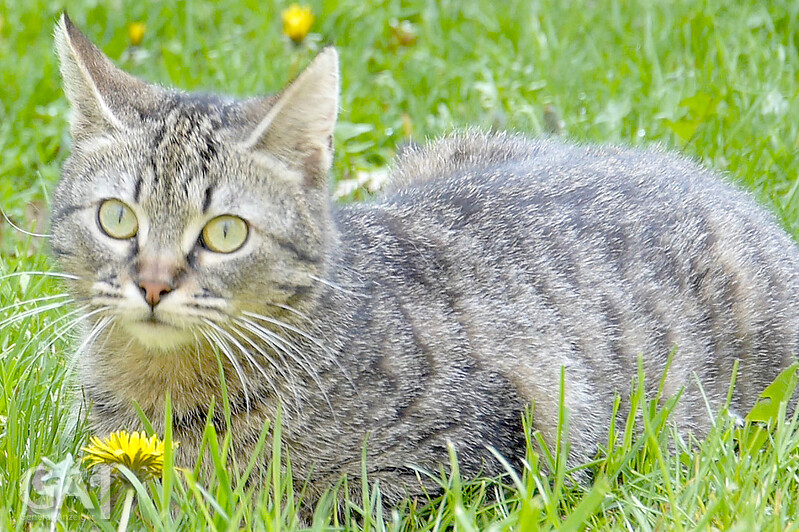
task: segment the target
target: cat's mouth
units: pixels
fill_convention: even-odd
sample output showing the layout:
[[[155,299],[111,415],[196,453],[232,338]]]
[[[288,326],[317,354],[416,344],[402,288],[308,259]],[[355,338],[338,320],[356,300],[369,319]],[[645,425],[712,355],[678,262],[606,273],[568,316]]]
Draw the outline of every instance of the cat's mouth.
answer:
[[[123,325],[128,334],[145,347],[163,350],[171,350],[195,341],[195,336],[190,330],[165,320],[151,313],[149,316],[143,319],[124,322]]]
[[[171,329],[176,330],[181,330],[173,325],[157,319],[157,318],[153,319],[149,319],[142,322],[145,326],[150,328],[154,330],[167,330]]]
[[[174,325],[165,322],[157,317],[154,313],[150,313],[150,315],[142,322],[158,327],[167,327],[174,328]]]

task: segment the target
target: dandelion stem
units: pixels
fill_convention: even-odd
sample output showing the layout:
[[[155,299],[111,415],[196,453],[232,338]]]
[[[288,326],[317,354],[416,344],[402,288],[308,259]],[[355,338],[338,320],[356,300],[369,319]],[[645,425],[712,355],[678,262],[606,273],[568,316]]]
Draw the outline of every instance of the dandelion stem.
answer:
[[[134,489],[131,487],[126,490],[126,494],[124,503],[123,510],[119,523],[118,530],[120,532],[126,531],[131,513],[134,494]]]

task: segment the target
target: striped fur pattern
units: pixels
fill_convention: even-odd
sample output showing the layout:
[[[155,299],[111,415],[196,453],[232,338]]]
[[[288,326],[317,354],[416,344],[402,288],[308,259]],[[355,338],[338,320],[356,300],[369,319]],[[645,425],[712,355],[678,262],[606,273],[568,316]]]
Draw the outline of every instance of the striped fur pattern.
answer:
[[[556,438],[560,371],[565,367],[572,463],[589,460],[607,434],[615,394],[627,394],[642,354],[650,394],[655,391],[670,352],[677,349],[664,386],[666,397],[685,389],[674,418],[679,427],[703,435],[711,420],[704,398],[717,410],[725,399],[736,359],[741,366],[731,408],[742,414],[799,349],[799,250],[770,214],[748,196],[691,161],[662,151],[575,145],[502,134],[467,133],[407,149],[395,164],[391,189],[375,202],[342,206],[329,203],[328,181],[338,100],[337,52],[325,49],[297,79],[278,95],[239,101],[212,95],[187,94],[140,82],[119,70],[64,17],[56,28],[57,49],[72,113],[73,150],[52,201],[53,252],[70,280],[71,295],[84,307],[84,336],[76,357],[82,395],[91,405],[90,424],[97,433],[139,428],[134,401],[160,426],[165,394],[171,394],[179,463],[195,463],[210,403],[217,405],[214,423],[224,433],[217,359],[222,360],[232,413],[234,451],[244,464],[265,423],[282,407],[284,440],[297,477],[321,491],[345,473],[359,477],[364,441],[368,438],[368,473],[390,499],[422,493],[415,467],[436,471],[453,443],[465,475],[502,471],[489,446],[513,461],[523,457],[523,408],[535,403],[534,426],[552,446]],[[248,240],[233,253],[215,253],[203,245],[201,230],[210,219],[228,213],[247,221]],[[98,206],[109,197],[126,203],[138,219],[138,233],[125,241],[108,237],[98,225]],[[154,307],[145,301],[143,272],[156,272],[167,287]]]

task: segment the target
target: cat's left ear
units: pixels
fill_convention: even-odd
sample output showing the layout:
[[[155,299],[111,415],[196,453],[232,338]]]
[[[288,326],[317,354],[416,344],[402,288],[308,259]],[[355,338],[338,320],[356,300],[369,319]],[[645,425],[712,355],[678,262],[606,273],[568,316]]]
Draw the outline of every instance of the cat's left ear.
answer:
[[[337,119],[339,94],[338,54],[332,46],[323,50],[301,74],[276,97],[248,102],[244,113],[261,119],[251,121],[256,124],[244,141],[244,148],[277,158],[292,168],[303,173],[305,184],[311,186],[326,186],[333,155],[333,133]]]

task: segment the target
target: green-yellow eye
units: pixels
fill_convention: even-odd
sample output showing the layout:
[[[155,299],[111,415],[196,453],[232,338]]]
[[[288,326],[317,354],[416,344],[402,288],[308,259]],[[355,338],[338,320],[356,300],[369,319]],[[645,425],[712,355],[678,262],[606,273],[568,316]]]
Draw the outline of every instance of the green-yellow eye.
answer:
[[[235,216],[229,215],[223,215],[210,220],[205,226],[202,231],[202,240],[205,246],[212,251],[220,253],[230,253],[240,248],[246,240],[248,235],[248,227],[245,221]]]
[[[122,202],[116,199],[107,199],[100,205],[98,213],[98,221],[101,228],[106,234],[113,238],[120,239],[128,239],[136,235],[138,228],[138,224],[137,219],[131,208]]]

